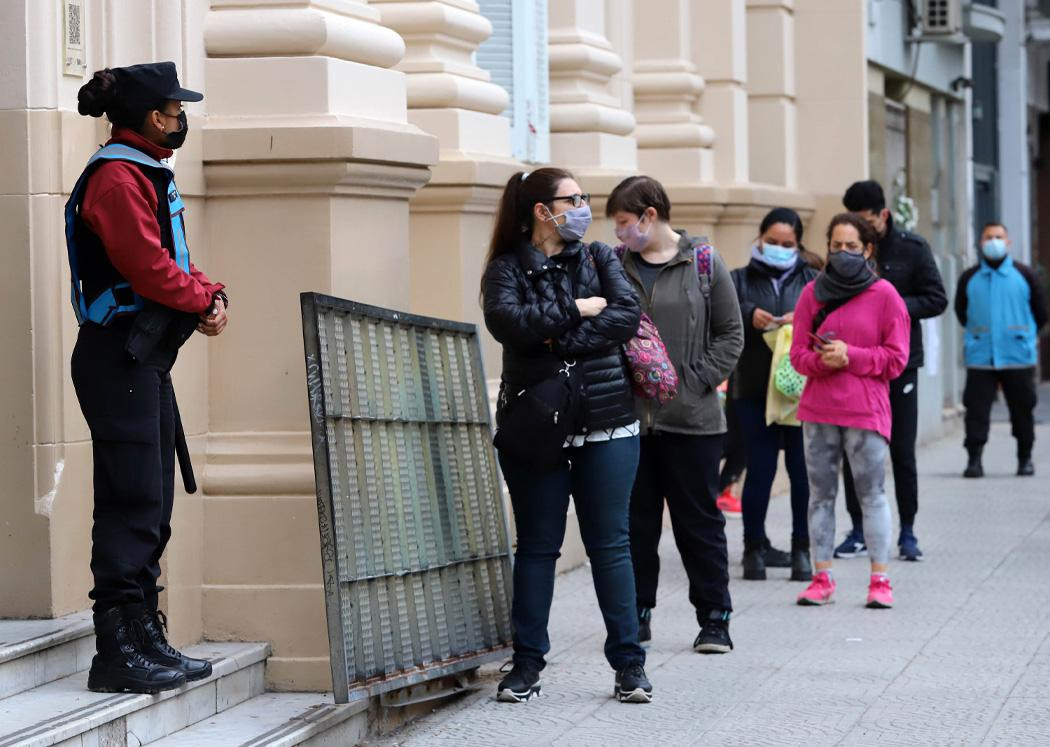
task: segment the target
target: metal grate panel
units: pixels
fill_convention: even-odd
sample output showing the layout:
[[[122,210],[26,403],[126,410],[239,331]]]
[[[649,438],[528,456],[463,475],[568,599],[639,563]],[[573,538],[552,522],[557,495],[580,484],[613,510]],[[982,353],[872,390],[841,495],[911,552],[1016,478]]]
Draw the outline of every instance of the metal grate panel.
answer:
[[[321,548],[335,699],[344,703],[471,668],[507,655],[511,639],[510,612],[511,570],[507,523],[491,438],[490,417],[477,330],[474,326],[406,314],[306,292],[301,297]]]

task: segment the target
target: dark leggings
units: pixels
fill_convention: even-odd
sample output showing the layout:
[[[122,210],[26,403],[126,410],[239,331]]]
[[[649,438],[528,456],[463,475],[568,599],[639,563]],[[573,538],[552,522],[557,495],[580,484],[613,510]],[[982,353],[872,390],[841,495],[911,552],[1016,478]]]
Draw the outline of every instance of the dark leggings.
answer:
[[[747,461],[747,451],[735,413],[733,400],[729,399],[726,402],[726,411],[727,431],[723,438],[722,457],[724,461],[719,477],[719,494],[739,480],[745,469]]]
[[[809,485],[805,460],[804,440],[801,427],[765,425],[765,399],[739,399],[734,401],[734,408],[744,441],[747,445],[747,472],[742,495],[742,515],[745,541],[761,541],[766,539],[765,524],[772,486],[776,475],[779,449],[784,447],[785,461],[791,484],[792,538],[799,541],[809,540],[807,516],[809,498]]]

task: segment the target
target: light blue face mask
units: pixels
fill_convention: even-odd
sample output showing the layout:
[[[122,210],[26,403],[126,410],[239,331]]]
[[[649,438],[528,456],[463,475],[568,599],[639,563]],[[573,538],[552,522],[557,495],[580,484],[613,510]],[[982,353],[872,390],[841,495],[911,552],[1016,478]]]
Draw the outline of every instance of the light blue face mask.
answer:
[[[789,248],[767,243],[762,243],[762,255],[771,266],[783,269],[788,269],[795,265],[797,255],[797,250],[793,248]]]
[[[548,220],[554,222],[556,230],[562,239],[567,242],[581,240],[592,222],[591,207],[585,203],[578,208],[569,209],[564,213],[555,216],[547,208]],[[565,220],[562,224],[557,224],[557,218],[564,216]]]
[[[999,238],[991,238],[984,242],[981,247],[982,253],[987,260],[996,261],[1003,259],[1007,253],[1007,246],[1004,240]]]

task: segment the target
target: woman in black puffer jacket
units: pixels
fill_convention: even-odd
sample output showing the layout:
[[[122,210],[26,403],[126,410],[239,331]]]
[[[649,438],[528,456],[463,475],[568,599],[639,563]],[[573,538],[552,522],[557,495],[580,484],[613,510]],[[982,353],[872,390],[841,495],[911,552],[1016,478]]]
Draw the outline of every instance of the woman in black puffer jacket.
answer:
[[[621,346],[637,332],[641,307],[613,251],[606,244],[581,242],[591,219],[589,201],[569,172],[551,167],[511,176],[503,194],[482,282],[484,317],[489,331],[503,346],[503,371],[497,411],[499,461],[510,492],[517,533],[514,573],[513,630],[513,668],[498,686],[498,700],[509,702],[525,701],[540,690],[539,674],[550,646],[547,631],[556,564],[564,536],[568,504],[572,495],[607,632],[605,655],[616,672],[615,692],[621,701],[649,702],[652,689],[642,668],[646,657],[639,643],[628,529],[628,501],[639,457],[639,426]],[[547,431],[522,434],[511,428],[509,412],[526,402],[522,395],[567,375],[579,393],[565,441],[556,441],[554,469],[540,468],[529,458],[530,441]],[[532,409],[543,410],[542,401]]]
[[[772,362],[772,351],[764,339],[764,332],[793,322],[794,308],[803,289],[820,272],[813,264],[812,255],[802,247],[803,225],[797,213],[787,208],[776,208],[767,214],[760,226],[749,264],[730,273],[737,291],[745,332],[744,349],[729,386],[733,407],[747,448],[747,471],[742,497],[742,512],[745,549],[743,561],[744,579],[765,580],[767,567],[792,567],[791,580],[809,581],[811,577],[807,516],[809,493],[801,427],[766,423],[766,397]],[[765,520],[781,447],[785,453],[785,463],[790,479],[793,526],[791,555],[772,546],[765,534]],[[795,334],[805,334],[808,330],[794,330]]]

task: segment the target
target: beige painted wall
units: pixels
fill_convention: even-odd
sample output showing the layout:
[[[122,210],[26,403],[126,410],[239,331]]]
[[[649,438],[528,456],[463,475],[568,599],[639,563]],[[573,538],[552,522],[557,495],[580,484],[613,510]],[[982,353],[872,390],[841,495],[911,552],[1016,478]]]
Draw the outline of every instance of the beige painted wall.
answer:
[[[177,162],[180,187],[188,199],[193,261],[229,286],[231,324],[221,339],[190,341],[173,374],[204,494],[177,496],[174,537],[164,564],[174,638],[182,642],[206,637],[272,640],[269,685],[286,689],[324,689],[330,685],[304,386],[298,292],[313,289],[382,305],[482,323],[476,293],[496,200],[516,163],[510,156],[502,93],[470,59],[469,50],[489,33],[472,0],[306,0],[295,6],[237,0],[135,0],[114,13],[112,0],[86,0],[88,70],[155,59],[175,59],[185,86],[205,92],[205,102],[190,106],[191,135]],[[763,213],[781,203],[824,221],[846,182],[867,173],[867,104],[863,0],[732,0],[704,4],[679,0],[559,0],[550,13],[552,152],[595,195],[593,239],[614,240],[604,214],[604,195],[642,163],[669,186],[677,225],[712,236],[732,267],[743,263]],[[12,0],[0,6],[0,145],[0,207],[8,269],[0,277],[6,312],[0,320],[0,411],[4,428],[0,436],[0,616],[51,616],[86,607],[91,498],[89,437],[69,382],[68,362],[76,332],[69,306],[60,207],[87,157],[106,136],[103,123],[75,115],[75,96],[83,78],[61,74],[60,3]],[[667,58],[660,57],[667,24],[652,23],[655,8],[684,32]],[[499,347],[484,334],[485,363],[491,379],[499,375]],[[571,528],[564,563],[581,560],[579,537]],[[777,119],[769,142],[751,118]]]

